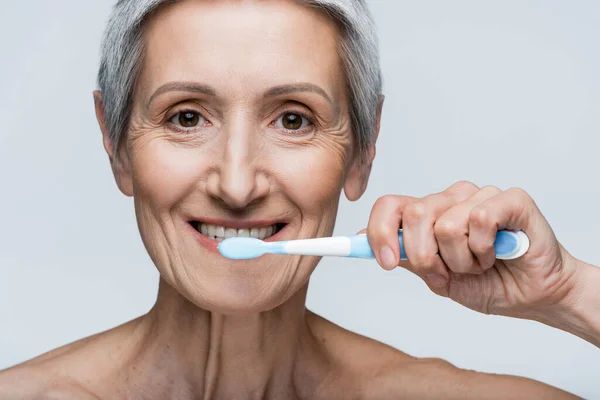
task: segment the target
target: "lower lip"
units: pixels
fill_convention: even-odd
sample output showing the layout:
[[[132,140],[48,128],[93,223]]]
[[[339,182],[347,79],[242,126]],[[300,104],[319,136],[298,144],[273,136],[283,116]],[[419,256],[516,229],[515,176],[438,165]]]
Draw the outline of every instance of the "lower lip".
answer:
[[[187,223],[188,228],[190,229],[195,236],[198,242],[209,251],[220,255],[218,248],[219,242],[204,235],[199,232],[189,223]],[[274,235],[264,240],[266,242],[271,242],[280,240],[287,228],[289,224],[285,224],[285,226]]]

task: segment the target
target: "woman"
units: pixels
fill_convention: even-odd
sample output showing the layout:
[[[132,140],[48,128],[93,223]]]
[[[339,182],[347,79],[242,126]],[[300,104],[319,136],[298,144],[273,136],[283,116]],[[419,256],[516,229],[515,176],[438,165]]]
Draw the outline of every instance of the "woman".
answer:
[[[228,261],[215,250],[220,239],[234,235],[280,240],[332,235],[341,190],[353,201],[364,193],[374,157],[382,105],[376,38],[364,2],[357,0],[239,2],[121,0],[113,13],[104,42],[99,80],[101,90],[94,94],[97,116],[117,185],[124,194],[133,197],[141,237],[161,276],[157,301],[150,313],[119,327],[50,352],[0,374],[0,398],[103,399],[202,399],[265,398],[273,399],[512,398],[574,398],[567,393],[527,379],[462,371],[440,360],[419,360],[369,339],[344,330],[306,310],[305,300],[309,278],[319,258],[270,255],[247,261]],[[402,223],[411,270],[423,277],[433,290],[480,311],[530,317],[529,310],[548,311],[551,304],[570,304],[575,292],[570,290],[582,274],[557,242],[531,200],[519,191],[504,192],[460,182],[442,193],[419,199],[387,195],[375,204],[366,232],[382,266],[389,269],[399,265],[396,231]],[[532,239],[531,251],[517,264],[496,264],[492,252],[493,234],[501,227],[526,230]],[[514,272],[522,266],[532,267],[520,274]]]

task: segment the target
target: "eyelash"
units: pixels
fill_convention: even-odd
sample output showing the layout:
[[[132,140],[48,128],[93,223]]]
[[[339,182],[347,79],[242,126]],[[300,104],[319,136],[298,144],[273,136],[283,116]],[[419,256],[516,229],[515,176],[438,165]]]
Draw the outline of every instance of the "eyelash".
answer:
[[[294,130],[286,129],[282,127],[275,127],[278,129],[285,132],[290,135],[294,136],[295,135],[299,135],[299,132],[303,132],[307,130],[311,130],[314,128],[315,124],[312,118],[305,113],[297,110],[290,109],[282,112],[278,116],[271,124],[274,125],[284,116],[287,114],[294,114],[299,116],[304,119],[308,122],[307,126],[299,128],[300,129]]]
[[[167,122],[178,131],[187,132],[193,131],[207,124],[211,124],[209,120],[201,113],[192,109],[183,109],[175,113],[168,117]],[[287,129],[274,126],[278,129],[292,135],[296,135],[300,132],[314,128],[314,123],[313,119],[303,112],[291,109],[290,110],[286,110],[279,114],[277,118],[270,125],[275,125],[279,120],[287,114],[294,114],[299,116],[308,122],[307,126],[294,130]],[[188,128],[184,127],[173,121],[176,118],[185,113],[190,113],[197,114],[200,119],[204,121],[204,124]]]
[[[208,124],[212,125],[210,121],[206,118],[205,118],[203,114],[195,110],[191,109],[183,109],[173,114],[167,119],[167,123],[169,124],[177,130],[183,132],[188,132],[193,131]],[[190,113],[197,114],[201,121],[205,121],[201,124],[200,122],[197,126],[187,128],[180,125],[179,123],[173,122],[174,119],[185,113]]]

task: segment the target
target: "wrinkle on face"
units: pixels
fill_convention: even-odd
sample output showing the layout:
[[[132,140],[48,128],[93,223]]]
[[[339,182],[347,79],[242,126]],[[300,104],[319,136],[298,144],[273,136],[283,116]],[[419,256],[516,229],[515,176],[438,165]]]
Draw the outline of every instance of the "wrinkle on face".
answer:
[[[126,146],[130,160],[138,221],[145,246],[164,278],[189,300],[207,309],[268,309],[280,304],[306,283],[317,262],[317,257],[292,257],[270,256],[245,262],[244,267],[207,252],[189,237],[187,220],[192,216],[230,218],[287,218],[292,236],[288,239],[326,236],[332,233],[340,195],[348,166],[353,157],[353,141],[345,79],[338,54],[339,33],[334,22],[316,10],[285,0],[239,2],[182,1],[160,8],[148,22],[145,32],[146,48],[145,60],[134,94],[133,112]],[[234,209],[223,195],[225,171],[256,180],[258,175],[269,183],[269,191],[264,197],[250,198],[244,209]],[[190,110],[201,114],[209,123],[200,128],[183,132],[168,122],[174,113]],[[307,114],[313,127],[297,133],[283,132],[275,122],[285,112]]]

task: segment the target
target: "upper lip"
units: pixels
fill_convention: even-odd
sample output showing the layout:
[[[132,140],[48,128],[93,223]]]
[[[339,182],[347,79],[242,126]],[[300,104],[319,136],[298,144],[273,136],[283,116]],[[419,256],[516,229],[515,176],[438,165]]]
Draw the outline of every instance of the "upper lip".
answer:
[[[213,225],[220,226],[227,228],[238,229],[246,229],[266,227],[271,226],[277,224],[285,224],[288,223],[280,220],[269,219],[253,220],[230,220],[211,218],[192,218],[190,222],[196,222]]]

